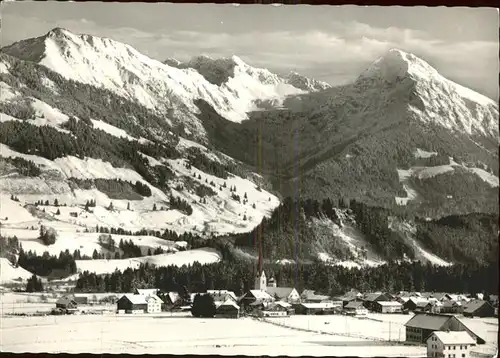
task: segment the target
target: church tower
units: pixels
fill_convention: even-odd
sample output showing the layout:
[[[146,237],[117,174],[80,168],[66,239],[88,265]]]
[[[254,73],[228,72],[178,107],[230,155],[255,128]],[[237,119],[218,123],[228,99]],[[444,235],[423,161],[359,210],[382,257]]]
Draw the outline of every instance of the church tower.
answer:
[[[259,277],[258,275],[255,280],[255,290],[266,290],[267,286],[267,279],[264,271],[262,271]]]

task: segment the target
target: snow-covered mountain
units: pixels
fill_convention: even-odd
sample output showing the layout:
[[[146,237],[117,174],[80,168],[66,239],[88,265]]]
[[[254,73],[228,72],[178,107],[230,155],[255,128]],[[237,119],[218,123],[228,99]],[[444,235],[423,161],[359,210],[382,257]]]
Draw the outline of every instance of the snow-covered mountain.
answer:
[[[109,39],[86,35],[77,35],[63,29],[55,29],[41,37],[22,41],[0,50],[0,191],[2,198],[0,216],[3,234],[15,235],[39,251],[46,247],[36,239],[39,224],[55,226],[61,239],[51,250],[79,247],[89,254],[99,246],[97,233],[90,232],[96,225],[134,231],[142,229],[190,233],[202,236],[247,234],[280,205],[280,196],[300,196],[317,200],[346,197],[357,201],[435,217],[474,212],[489,212],[498,189],[498,104],[443,77],[425,61],[399,50],[392,50],[368,67],[354,83],[336,88],[293,72],[283,78],[265,69],[253,68],[236,56],[217,59],[199,55],[184,63],[171,58],[162,63],[144,56],[130,46]],[[363,257],[367,237],[355,223],[343,226],[320,216],[304,221],[310,226],[304,237],[313,252],[325,260],[354,265],[382,263],[371,250]],[[169,262],[218,261],[221,255],[207,250],[180,257],[156,256],[142,260],[102,262],[101,272],[113,271],[115,267],[135,267],[141,262]],[[389,227],[400,232],[401,239],[420,253],[415,256],[443,264],[452,261],[417,242],[414,222]],[[137,243],[153,250],[160,239],[137,238]],[[283,234],[279,227],[273,229],[277,241]],[[92,199],[97,205],[89,210],[85,203]],[[291,239],[295,240],[295,230],[288,231]],[[262,153],[262,160],[256,161],[256,153]],[[293,108],[285,103],[295,100]],[[57,199],[61,205],[51,205]]]
[[[409,103],[408,108],[415,118],[429,124],[437,124],[453,131],[457,131],[471,135],[473,134],[498,138],[498,103],[480,94],[443,77],[438,71],[423,60],[412,54],[396,49],[391,49],[388,53],[371,64],[358,78],[356,85],[362,88],[384,89],[388,85],[395,87],[403,87],[411,82],[413,101]]]
[[[108,89],[124,97],[135,101],[166,116],[166,120],[176,124],[183,123],[194,137],[203,137],[204,131],[196,116],[198,110],[193,101],[200,99],[205,100],[221,115],[231,121],[238,122],[248,119],[247,112],[257,109],[254,101],[282,101],[287,95],[303,93],[302,89],[294,87],[268,70],[253,68],[235,56],[225,59],[214,60],[204,56],[193,58],[185,67],[173,60],[166,64],[143,55],[130,46],[110,39],[87,35],[77,35],[65,29],[55,28],[42,37],[18,42],[1,50],[5,53],[26,60],[37,62],[57,72],[68,79]]]

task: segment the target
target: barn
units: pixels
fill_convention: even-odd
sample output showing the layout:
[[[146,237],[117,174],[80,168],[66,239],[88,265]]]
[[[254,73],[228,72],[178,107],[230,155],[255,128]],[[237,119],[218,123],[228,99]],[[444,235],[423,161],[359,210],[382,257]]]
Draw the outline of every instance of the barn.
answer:
[[[229,299],[217,306],[215,317],[222,318],[239,318],[239,314],[240,308],[232,299]]]
[[[405,324],[406,330],[406,341],[414,343],[422,344],[426,342],[428,337],[435,331],[466,331],[474,337],[478,344],[485,344],[484,340],[464,325],[456,316],[440,314],[416,314]]]
[[[132,313],[133,314],[139,313],[143,313],[148,311],[148,303],[145,296],[141,295],[127,294],[121,297],[117,302],[117,308],[118,312]]]
[[[474,301],[468,302],[463,311],[463,315],[467,317],[493,317],[495,313],[495,309],[489,302],[482,300],[476,300]]]
[[[56,308],[60,308],[61,309],[66,310],[67,313],[72,313],[77,311],[78,309],[78,305],[74,298],[70,296],[66,296],[59,298],[56,302]]]

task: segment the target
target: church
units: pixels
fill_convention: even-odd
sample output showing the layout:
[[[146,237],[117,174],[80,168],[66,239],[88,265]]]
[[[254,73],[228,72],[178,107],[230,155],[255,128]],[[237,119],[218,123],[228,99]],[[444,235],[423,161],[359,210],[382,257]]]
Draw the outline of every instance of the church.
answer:
[[[272,275],[268,282],[266,275],[264,271],[263,271],[256,277],[255,282],[254,289],[260,291],[264,291],[276,300],[291,303],[296,303],[300,302],[300,296],[298,292],[295,288],[291,287],[278,287],[276,281]]]

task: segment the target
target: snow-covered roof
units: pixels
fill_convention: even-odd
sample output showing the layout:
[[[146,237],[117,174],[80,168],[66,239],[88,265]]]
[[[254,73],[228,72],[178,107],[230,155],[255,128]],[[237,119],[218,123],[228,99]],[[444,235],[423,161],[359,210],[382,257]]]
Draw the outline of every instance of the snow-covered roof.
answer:
[[[381,306],[392,307],[390,306],[397,307],[401,307],[402,305],[401,303],[394,301],[377,301],[377,304],[380,304]]]
[[[133,304],[147,304],[146,297],[147,296],[136,294],[126,294],[121,298],[125,297]]]
[[[261,290],[250,290],[250,293],[258,300],[271,300],[274,298],[266,292]]]
[[[159,303],[163,303],[163,302],[158,296],[154,294],[155,295],[149,295],[146,297],[146,301],[149,303],[151,301],[153,301]]]
[[[476,342],[474,338],[466,331],[452,331],[448,332],[442,331],[436,331],[432,333],[444,344],[475,344]]]
[[[218,308],[226,306],[231,306],[239,310],[240,307],[233,301],[229,299],[219,305],[218,305],[217,309]]]
[[[325,309],[337,307],[333,303],[329,302],[322,302],[316,303],[316,302],[314,303],[301,303],[302,306],[309,309]],[[337,306],[338,307],[338,304]]]

